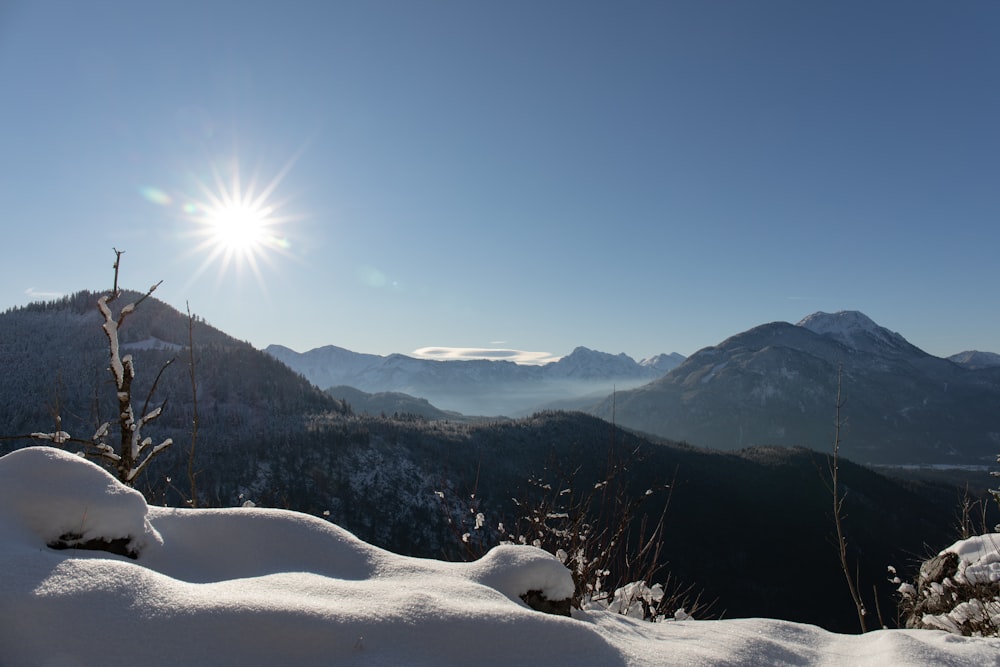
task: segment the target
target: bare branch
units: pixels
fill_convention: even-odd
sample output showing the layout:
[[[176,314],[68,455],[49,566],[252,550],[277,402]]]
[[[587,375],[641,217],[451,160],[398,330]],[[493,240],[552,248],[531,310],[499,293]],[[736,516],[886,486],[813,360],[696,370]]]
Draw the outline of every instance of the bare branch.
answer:
[[[192,433],[188,459],[187,472],[190,488],[190,494],[189,502],[191,507],[198,507],[198,501],[196,481],[196,474],[194,468],[194,460],[198,431],[199,420],[198,413],[197,388],[195,376],[195,364],[193,335],[194,321],[190,309],[189,303],[186,303],[188,317],[189,351],[189,365],[193,405]]]
[[[842,386],[843,364],[839,364],[838,368],[835,410],[835,436],[832,456],[829,460],[830,482],[828,488],[831,492],[833,507],[833,517],[836,534],[836,546],[841,567],[847,583],[851,597],[855,605],[862,633],[867,632],[866,609],[859,593],[859,573],[856,568],[853,576],[848,562],[847,543],[843,527],[843,506],[846,495],[846,491],[842,496],[839,485],[839,451],[841,443],[841,429],[844,422],[842,418],[842,409],[845,403],[842,396]]]

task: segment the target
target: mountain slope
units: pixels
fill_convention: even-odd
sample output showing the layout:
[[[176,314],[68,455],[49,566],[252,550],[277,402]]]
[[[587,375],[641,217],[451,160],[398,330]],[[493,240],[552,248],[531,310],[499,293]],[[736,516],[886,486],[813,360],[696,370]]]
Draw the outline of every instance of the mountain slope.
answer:
[[[96,304],[99,293],[83,291],[59,300],[12,309],[0,315],[0,361],[5,371],[0,394],[0,436],[54,430],[54,412],[62,418],[61,428],[77,438],[88,439],[102,421],[116,422],[117,401],[108,368],[109,350]],[[344,406],[278,361],[196,318],[193,325],[199,422],[199,464],[205,467],[203,490],[220,500],[215,471],[242,447],[273,435],[305,428],[309,414],[342,411]],[[149,407],[167,400],[162,416],[145,428],[143,433],[159,441],[169,436],[176,442],[157,459],[140,484],[162,489],[165,477],[176,477],[185,467],[187,447],[191,440],[194,406],[188,360],[189,324],[187,316],[155,298],[148,298],[126,319],[120,333],[122,353],[134,356],[136,371],[132,399],[137,410],[150,398]],[[135,292],[124,292],[115,306],[120,307],[142,296]],[[3,451],[28,442],[2,442]]]
[[[371,394],[348,386],[338,386],[326,389],[326,393],[339,400],[344,401],[353,412],[374,415],[392,415],[404,418],[418,417],[431,420],[464,419],[462,414],[440,410],[424,399],[416,398],[409,395],[397,392],[383,392]]]
[[[856,460],[877,463],[982,463],[993,460],[1000,445],[1000,369],[967,370],[950,361],[930,356],[897,334],[879,326],[859,312],[817,313],[795,325],[778,322],[759,326],[699,351],[662,378],[636,390],[619,392],[596,408],[596,413],[626,426],[707,447],[730,450],[755,445],[796,445],[826,451],[833,445],[838,369],[842,368],[845,426],[841,434],[844,455]]]

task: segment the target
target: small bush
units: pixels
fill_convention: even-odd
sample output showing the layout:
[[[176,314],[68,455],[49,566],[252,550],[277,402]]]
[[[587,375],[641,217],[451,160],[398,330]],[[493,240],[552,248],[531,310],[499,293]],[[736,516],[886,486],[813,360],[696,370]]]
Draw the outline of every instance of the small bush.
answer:
[[[541,478],[529,479],[526,496],[515,502],[516,514],[512,521],[487,522],[479,497],[471,493],[467,508],[451,506],[449,520],[466,559],[478,558],[495,544],[523,544],[538,547],[556,556],[571,572],[576,586],[570,605],[579,609],[589,605],[596,605],[633,617],[653,621],[707,614],[710,605],[704,604],[692,585],[684,585],[664,571],[664,521],[673,485],[664,485],[631,494],[625,482],[630,463],[638,462],[638,452],[632,452],[628,464],[611,460],[599,482],[587,484],[578,478],[577,472],[559,476],[559,483],[552,483]],[[663,509],[652,518],[644,512],[652,498],[663,498]],[[439,492],[443,503],[446,494]]]

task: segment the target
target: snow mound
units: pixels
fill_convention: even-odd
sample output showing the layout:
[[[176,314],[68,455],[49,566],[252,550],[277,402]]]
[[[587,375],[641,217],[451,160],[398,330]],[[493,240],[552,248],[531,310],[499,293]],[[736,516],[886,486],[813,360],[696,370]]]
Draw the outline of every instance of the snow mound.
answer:
[[[0,472],[3,506],[0,512],[0,526],[23,531],[43,545],[55,542],[68,535],[81,542],[127,540],[131,551],[139,551],[149,544],[160,543],[160,537],[146,519],[147,505],[141,493],[122,485],[103,469],[79,456],[54,448],[41,446],[25,448],[4,456]]]
[[[570,573],[553,557],[530,546],[499,546],[474,563],[451,563],[398,556],[365,543],[327,521],[288,511],[254,508],[212,509],[147,508],[139,495],[84,459],[50,448],[27,448],[0,459],[0,665],[237,665],[244,666],[413,665],[499,667],[511,664],[556,666],[735,665],[994,665],[1000,648],[999,640],[964,638],[933,631],[880,631],[861,636],[839,636],[811,626],[768,620],[642,622],[599,609],[578,610],[569,618],[534,612],[518,598],[534,589],[555,600],[572,592]],[[135,560],[99,551],[47,549],[44,544],[68,531],[103,539],[126,536],[143,544]]]
[[[514,545],[502,545],[494,548],[483,557],[469,566],[469,578],[503,593],[514,601],[530,591],[540,591],[548,600],[565,600],[573,595],[575,588],[571,573],[565,566],[551,555],[537,548]]]

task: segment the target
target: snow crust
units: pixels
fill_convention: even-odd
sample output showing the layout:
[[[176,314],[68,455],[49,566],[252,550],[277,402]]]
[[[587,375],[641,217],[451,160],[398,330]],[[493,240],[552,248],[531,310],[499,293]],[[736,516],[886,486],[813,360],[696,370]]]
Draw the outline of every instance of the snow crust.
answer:
[[[330,522],[298,513],[249,507],[214,510],[148,508],[140,496],[86,460],[55,449],[33,446],[0,459],[0,665],[300,665],[666,665],[986,665],[996,664],[1000,640],[964,638],[930,630],[880,631],[861,636],[839,636],[812,626],[764,619],[647,623],[596,608],[575,612],[573,618],[550,616],[529,609],[518,597],[528,590],[543,590],[552,600],[567,595],[573,586],[567,570],[553,557],[530,546],[503,546],[472,563],[450,563],[398,556],[364,543]],[[102,552],[47,549],[46,541],[69,529],[104,538],[131,537],[140,552],[135,560]]]

